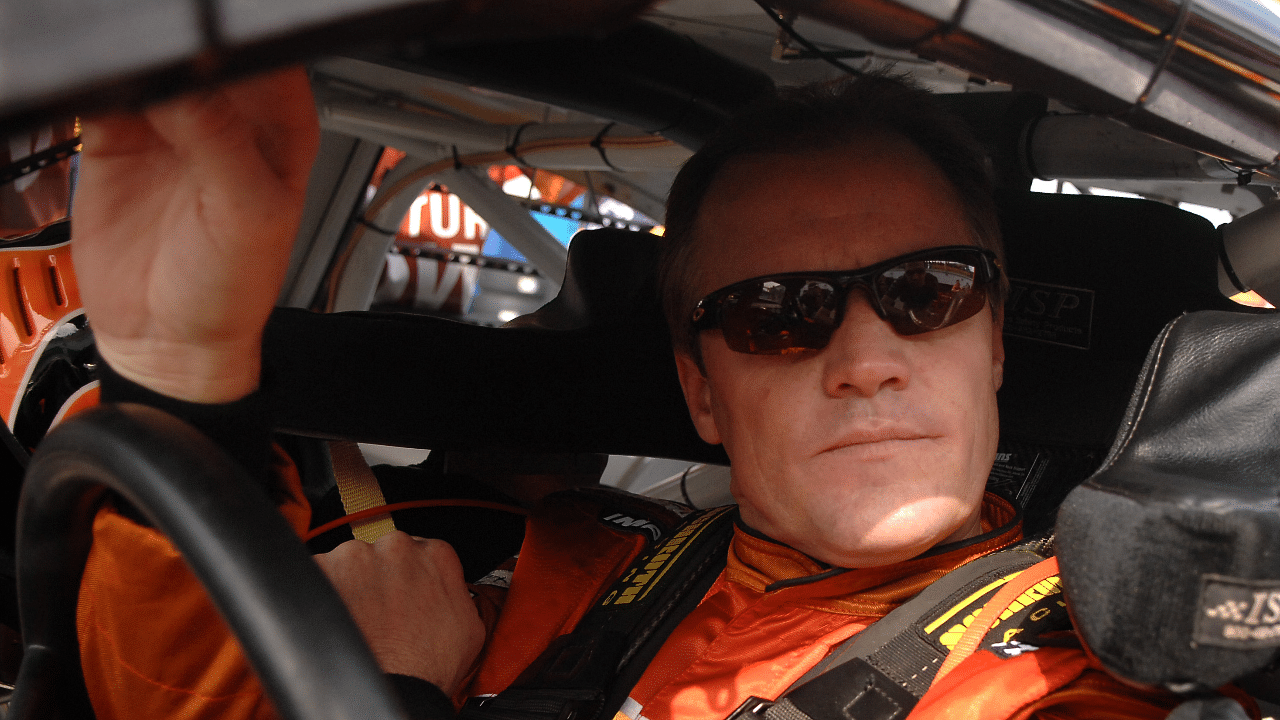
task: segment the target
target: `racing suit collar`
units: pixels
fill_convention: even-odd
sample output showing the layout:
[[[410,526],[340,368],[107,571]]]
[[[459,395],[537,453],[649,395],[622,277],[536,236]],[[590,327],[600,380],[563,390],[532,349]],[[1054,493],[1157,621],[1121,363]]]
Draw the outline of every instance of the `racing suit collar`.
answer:
[[[982,534],[966,540],[937,546],[913,559],[887,566],[861,569],[835,568],[820,562],[746,525],[739,517],[735,519],[735,534],[729,549],[726,578],[758,592],[803,596],[803,604],[817,602],[825,609],[852,614],[878,616],[884,614],[957,566],[1011,544],[1021,538],[1021,516],[1009,501],[993,493],[986,493],[981,512]]]

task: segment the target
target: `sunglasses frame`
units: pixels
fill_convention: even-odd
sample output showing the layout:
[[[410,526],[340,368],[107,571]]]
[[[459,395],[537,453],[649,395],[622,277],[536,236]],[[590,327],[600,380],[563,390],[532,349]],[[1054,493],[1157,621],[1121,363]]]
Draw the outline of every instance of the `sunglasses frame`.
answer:
[[[850,293],[857,287],[871,289],[877,276],[890,269],[910,262],[960,262],[974,267],[974,285],[989,297],[989,288],[1000,278],[1001,268],[994,252],[974,245],[951,245],[931,248],[894,257],[860,269],[841,271],[804,271],[764,275],[742,280],[713,291],[697,302],[690,316],[691,323],[695,332],[720,328],[722,321],[721,312],[725,299],[745,288],[767,281],[784,281],[793,279],[820,280],[830,283],[836,288],[835,322],[831,326],[832,333],[842,324]],[[880,319],[891,322],[876,292],[866,292],[870,304]],[[773,352],[756,352],[734,348],[730,342],[731,349],[750,354],[779,354],[788,350]],[[973,315],[939,327],[906,334],[918,334],[953,325]],[[822,349],[798,345],[797,349]]]

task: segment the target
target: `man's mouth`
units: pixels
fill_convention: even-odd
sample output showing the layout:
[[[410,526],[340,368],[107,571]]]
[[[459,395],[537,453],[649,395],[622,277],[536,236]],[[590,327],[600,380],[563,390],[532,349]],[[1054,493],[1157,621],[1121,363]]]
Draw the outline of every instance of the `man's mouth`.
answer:
[[[829,452],[849,448],[863,447],[898,441],[909,441],[930,439],[938,436],[914,428],[896,425],[870,428],[857,428],[845,433],[835,442],[822,451]]]

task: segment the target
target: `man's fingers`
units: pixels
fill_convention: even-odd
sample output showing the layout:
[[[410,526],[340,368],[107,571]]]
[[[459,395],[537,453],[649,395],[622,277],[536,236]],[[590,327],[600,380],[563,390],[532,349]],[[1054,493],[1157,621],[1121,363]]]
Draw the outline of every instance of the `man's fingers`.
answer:
[[[261,222],[281,204],[277,187],[280,182],[275,170],[263,156],[256,139],[260,131],[254,118],[242,115],[221,89],[186,96],[148,109],[146,116],[178,162],[186,169],[188,176],[201,186],[200,200],[216,213]]]
[[[420,592],[424,592],[455,604],[466,603],[470,608],[470,595],[466,587],[461,564],[452,546],[441,540],[419,538],[394,530],[372,544],[357,540],[347,541],[330,552],[315,557],[317,562],[344,595],[354,596],[373,590],[368,580],[384,576],[401,584],[412,584]]]
[[[319,138],[318,124],[305,72],[297,67],[186,95],[150,108],[144,114],[175,156],[201,180],[204,200],[225,210],[266,223],[281,214],[281,208],[299,207]],[[287,202],[287,196],[297,197],[297,202]]]
[[[483,646],[484,628],[463,580],[461,565],[452,547],[442,541],[417,538],[394,531],[371,545],[355,539],[316,559],[340,594],[384,670],[427,679],[451,693],[464,678]]]
[[[304,68],[290,67],[211,89],[196,91],[155,105],[135,113],[115,113],[85,118],[81,127],[85,153],[101,157],[119,156],[154,150],[157,137],[181,158],[205,165],[212,159],[260,158],[265,163],[255,168],[301,192],[304,188],[319,140],[319,128],[309,82]],[[239,184],[254,177],[242,177]]]

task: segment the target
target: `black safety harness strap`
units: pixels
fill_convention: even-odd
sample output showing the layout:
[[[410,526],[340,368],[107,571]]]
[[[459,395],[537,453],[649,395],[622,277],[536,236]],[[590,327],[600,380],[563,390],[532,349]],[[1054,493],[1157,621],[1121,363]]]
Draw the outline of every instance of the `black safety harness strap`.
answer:
[[[590,720],[610,717],[620,706],[631,686],[616,688],[639,677],[632,669],[643,669],[655,648],[660,646],[689,607],[689,597],[696,603],[725,565],[733,527],[733,507],[692,512],[671,533],[654,539],[618,580],[614,582],[573,631],[556,639],[509,688],[494,696],[471,698],[460,711],[461,720]]]
[[[906,716],[929,688],[955,642],[976,613],[1014,576],[1046,558],[1039,551],[1043,543],[1035,540],[972,561],[948,573],[912,599],[840,645],[774,702],[752,696],[731,715],[728,720],[897,720]]]

